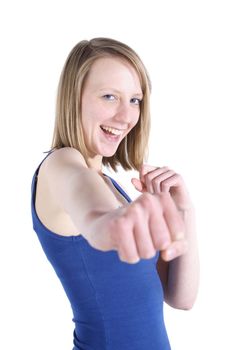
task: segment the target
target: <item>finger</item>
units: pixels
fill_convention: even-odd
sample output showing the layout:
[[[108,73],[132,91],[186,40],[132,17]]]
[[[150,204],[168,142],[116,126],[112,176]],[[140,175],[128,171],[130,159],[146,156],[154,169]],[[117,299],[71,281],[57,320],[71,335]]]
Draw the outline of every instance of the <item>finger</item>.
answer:
[[[148,220],[146,223],[144,218],[139,216],[137,220],[136,224],[134,228],[134,236],[137,248],[140,258],[147,259],[151,258],[156,255],[156,250],[154,246],[153,242],[149,229],[148,224]]]
[[[121,247],[117,252],[119,258],[121,262],[127,263],[130,264],[135,264],[139,262],[140,260],[140,258],[138,258],[140,257],[129,260],[127,256],[125,254],[121,249]]]
[[[186,253],[188,248],[187,240],[183,239],[181,240],[172,242],[172,244],[166,249],[161,252],[161,256],[164,261],[170,261]]]
[[[145,175],[154,170],[159,169],[159,167],[156,167],[145,164],[143,164],[140,169],[139,173],[139,177],[140,179],[146,186],[147,191],[151,193],[154,193],[152,192],[153,190],[149,183],[147,183],[147,186],[146,183],[146,179]]]
[[[118,225],[120,229],[119,228],[118,235],[118,253],[120,260],[130,263],[137,263],[140,259],[135,242],[132,225],[129,225],[129,221],[126,220],[128,219],[122,218],[119,221]]]
[[[165,186],[164,188],[163,186],[163,185],[167,179],[173,176],[175,172],[172,170],[168,170],[164,169],[165,172],[162,172],[155,177],[152,181],[153,189],[155,194],[160,194],[163,190],[164,189],[164,192],[168,192],[169,191],[169,187]]]
[[[172,175],[166,178],[161,180],[161,183],[160,187],[162,192],[166,192],[170,191],[170,188],[173,187],[177,187],[182,185],[183,184],[182,179],[179,174],[178,174],[174,172],[173,173]]]
[[[148,192],[150,192],[152,194],[157,193],[157,194],[161,192],[160,189],[160,184],[158,180],[158,177],[162,174],[167,171],[168,168],[167,167],[163,167],[161,168],[156,168],[152,171],[151,171],[144,175],[144,181],[146,185]]]
[[[137,190],[142,193],[143,191],[144,186],[143,185],[141,181],[136,178],[132,178],[131,181],[131,182],[136,189]]]
[[[163,208],[163,215],[164,217],[169,230],[171,239],[172,241],[177,240],[184,238],[184,224],[181,217],[171,196],[170,193],[161,193],[159,197],[161,201]]]
[[[149,228],[154,246],[156,250],[162,250],[167,248],[171,243],[171,239],[169,229],[166,223],[165,219],[163,215],[163,211],[161,207],[161,205],[159,201],[156,197],[152,197],[154,198],[154,205],[151,206],[151,212],[149,220]]]
[[[160,168],[161,167],[152,166],[147,164],[143,164],[140,169],[140,174],[143,176],[147,174],[147,173]]]

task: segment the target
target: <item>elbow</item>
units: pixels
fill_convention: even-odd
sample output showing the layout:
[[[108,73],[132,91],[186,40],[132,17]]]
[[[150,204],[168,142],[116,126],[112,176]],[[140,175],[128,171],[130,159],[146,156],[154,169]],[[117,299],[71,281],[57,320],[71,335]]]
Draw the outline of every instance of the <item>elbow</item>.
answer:
[[[194,305],[194,303],[173,303],[166,301],[166,303],[170,306],[175,309],[186,311],[188,311],[192,309]]]
[[[166,298],[165,301],[167,304],[173,308],[185,311],[188,311],[192,309],[195,303],[196,299],[196,297],[193,298],[184,300],[179,300],[171,298]]]
[[[191,301],[190,303],[186,303],[179,305],[177,305],[179,306],[175,308],[178,309],[185,311],[188,311],[192,309],[194,305],[194,301],[193,304]]]

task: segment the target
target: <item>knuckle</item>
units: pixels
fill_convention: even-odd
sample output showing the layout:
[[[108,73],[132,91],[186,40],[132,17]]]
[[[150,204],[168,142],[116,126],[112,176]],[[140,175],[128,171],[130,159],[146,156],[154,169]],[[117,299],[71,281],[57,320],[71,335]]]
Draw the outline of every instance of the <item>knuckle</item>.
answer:
[[[167,189],[169,186],[169,184],[165,181],[164,180],[161,184],[161,187],[162,191]]]
[[[127,213],[126,212],[122,221],[122,225],[129,227],[130,226],[134,225],[141,216],[141,210],[140,205],[136,204],[134,206],[134,204],[128,208]]]
[[[147,177],[148,181],[153,181],[154,180],[154,176],[156,176],[152,173],[148,173],[146,177]]]
[[[119,217],[115,218],[110,221],[109,226],[108,228],[110,232],[123,232],[127,225],[127,218],[124,216]]]
[[[152,182],[155,189],[156,187],[157,192],[160,193],[160,186],[162,183],[160,180],[156,179],[155,178]]]
[[[152,180],[152,184],[157,187],[160,185],[161,181],[160,180],[155,178],[155,179]]]
[[[161,181],[157,178],[153,178],[152,180],[151,178],[151,182],[155,184],[161,183],[159,182]]]

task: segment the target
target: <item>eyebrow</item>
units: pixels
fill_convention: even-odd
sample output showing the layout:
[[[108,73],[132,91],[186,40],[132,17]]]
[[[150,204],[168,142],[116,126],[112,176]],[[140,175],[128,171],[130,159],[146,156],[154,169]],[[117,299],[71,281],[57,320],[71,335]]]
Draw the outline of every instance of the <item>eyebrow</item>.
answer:
[[[101,91],[111,90],[112,91],[119,94],[121,93],[121,91],[111,87],[107,87],[99,89]],[[143,93],[141,92],[137,92],[133,94],[132,95],[132,96],[143,97]]]

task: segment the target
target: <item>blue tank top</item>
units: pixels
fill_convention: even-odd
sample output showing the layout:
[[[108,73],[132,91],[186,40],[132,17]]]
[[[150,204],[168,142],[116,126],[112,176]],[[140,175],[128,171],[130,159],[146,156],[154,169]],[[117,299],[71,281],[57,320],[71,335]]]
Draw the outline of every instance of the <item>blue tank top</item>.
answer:
[[[35,209],[35,201],[38,171],[43,160],[34,173],[32,184],[31,209],[33,228],[37,235],[47,258],[52,265],[61,283],[70,302],[73,313],[73,321],[75,325],[73,336],[73,350],[169,350],[170,346],[164,323],[163,310],[163,290],[156,268],[158,253],[152,259],[141,259],[137,264],[129,264],[121,261],[116,251],[103,252],[90,246],[87,240],[81,235],[63,236],[49,230],[40,220]],[[109,177],[113,184],[120,193],[128,202],[132,201],[115,180]]]

